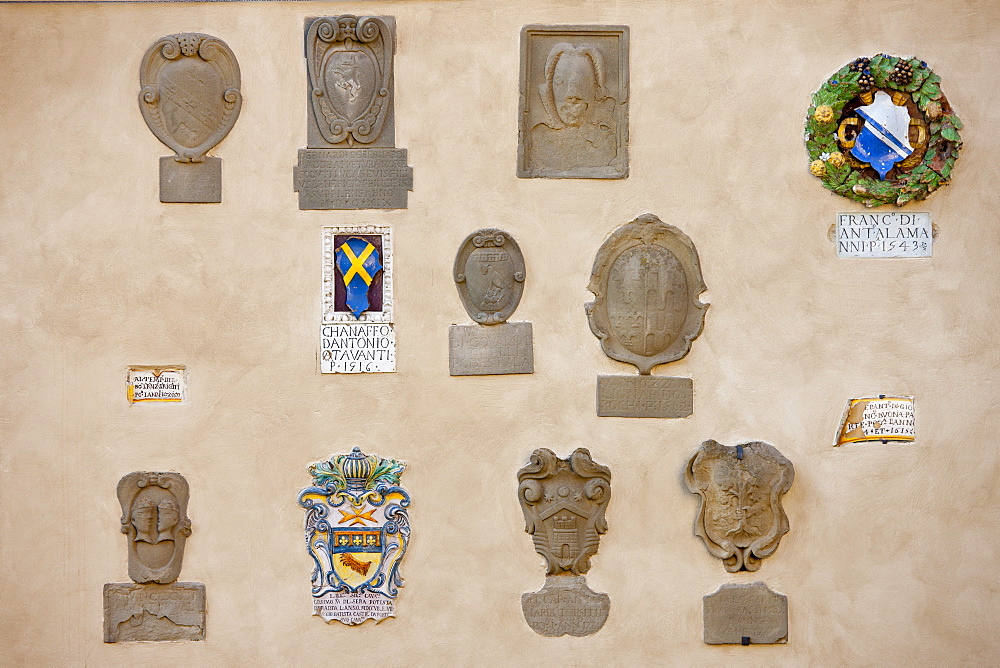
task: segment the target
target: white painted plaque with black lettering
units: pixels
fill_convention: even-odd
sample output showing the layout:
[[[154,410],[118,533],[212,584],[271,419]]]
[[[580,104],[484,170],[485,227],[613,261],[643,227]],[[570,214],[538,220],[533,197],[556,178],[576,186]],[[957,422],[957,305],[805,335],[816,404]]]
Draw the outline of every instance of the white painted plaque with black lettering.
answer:
[[[933,234],[930,212],[906,212],[893,211],[884,213],[838,213],[835,240],[838,258],[915,258],[932,256]]]

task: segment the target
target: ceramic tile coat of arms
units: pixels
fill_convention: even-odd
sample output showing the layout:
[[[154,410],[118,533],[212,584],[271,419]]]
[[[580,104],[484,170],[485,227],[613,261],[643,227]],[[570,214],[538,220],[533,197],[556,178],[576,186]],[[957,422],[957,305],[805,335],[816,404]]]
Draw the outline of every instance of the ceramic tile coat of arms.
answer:
[[[176,156],[160,158],[160,201],[167,202],[212,203],[221,202],[221,158],[206,156],[208,151],[221,142],[232,129],[241,110],[240,73],[235,55],[224,42],[210,35],[195,33],[180,33],[161,38],[148,49],[141,63],[139,103],[144,120],[157,138],[175,152]]]
[[[758,571],[762,559],[774,553],[782,537],[789,529],[789,522],[781,504],[781,497],[789,490],[794,478],[793,464],[771,445],[758,441],[727,447],[711,439],[704,442],[689,461],[685,471],[685,482],[690,491],[700,496],[701,500],[694,533],[702,538],[711,555],[722,559],[728,572]]]
[[[546,560],[546,581],[542,590],[522,595],[523,614],[530,627],[540,635],[556,637],[564,635],[583,636],[593,634],[603,627],[610,610],[610,599],[607,594],[593,592],[586,583],[585,575],[590,567],[590,560],[598,551],[600,536],[608,530],[605,513],[611,494],[610,469],[594,462],[587,448],[578,448],[567,459],[560,459],[548,448],[534,450],[529,464],[518,471],[518,493],[528,532],[532,537],[535,549]]]
[[[327,621],[336,620],[348,625],[360,624],[369,619],[381,620],[395,615],[395,599],[403,582],[399,572],[399,566],[409,543],[410,527],[407,509],[410,504],[410,496],[399,484],[406,463],[364,454],[356,446],[349,455],[337,455],[309,466],[314,484],[300,492],[298,502],[306,511],[305,534],[307,551],[313,560],[312,589],[314,613]]]
[[[707,307],[697,298],[706,288],[701,272],[697,251],[693,243],[682,231],[651,214],[645,214],[615,230],[603,244],[596,255],[588,288],[596,297],[584,307],[592,331],[599,338],[604,353],[613,359],[637,366],[640,376],[598,376],[597,415],[616,417],[686,417],[693,412],[693,387],[691,379],[649,375],[653,367],[683,358],[690,351],[692,342],[702,331]]]

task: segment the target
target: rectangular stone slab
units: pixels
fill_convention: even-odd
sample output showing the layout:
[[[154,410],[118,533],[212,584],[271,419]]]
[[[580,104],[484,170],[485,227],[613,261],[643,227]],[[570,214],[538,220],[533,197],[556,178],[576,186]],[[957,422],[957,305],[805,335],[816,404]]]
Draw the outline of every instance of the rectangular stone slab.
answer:
[[[203,162],[178,162],[171,156],[162,156],[160,160],[160,201],[164,203],[220,203],[222,199],[222,158],[207,156]]]
[[[205,584],[189,582],[176,582],[171,584],[106,583],[104,587],[104,643],[149,641],[204,640],[206,603]]]
[[[407,149],[387,148],[374,148],[364,149],[352,148],[348,149],[299,149],[299,163],[294,169],[294,188],[299,194],[299,209],[334,209],[343,210],[366,209],[406,209],[408,202],[407,192],[413,189],[413,171],[407,164]]]
[[[532,323],[528,322],[508,322],[497,325],[486,326],[477,324],[453,325],[449,326],[449,353],[450,375],[493,375],[533,373]]]
[[[615,417],[681,418],[693,414],[693,382],[691,378],[656,376],[628,375],[599,375],[597,385],[597,416]]]
[[[717,592],[703,597],[704,643],[709,644],[770,644],[787,643],[788,629],[788,615],[787,596],[771,591],[763,581],[749,584],[723,584]]]

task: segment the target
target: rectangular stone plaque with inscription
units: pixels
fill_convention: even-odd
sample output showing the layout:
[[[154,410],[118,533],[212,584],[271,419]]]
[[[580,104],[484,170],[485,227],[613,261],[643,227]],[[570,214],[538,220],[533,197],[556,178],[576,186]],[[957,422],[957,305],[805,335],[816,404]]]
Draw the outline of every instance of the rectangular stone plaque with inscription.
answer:
[[[308,80],[308,147],[300,150],[293,176],[294,188],[299,194],[299,209],[407,209],[408,192],[413,188],[412,168],[407,166],[407,150],[395,147],[393,71],[395,22],[392,17],[344,15],[306,19],[306,53]]]
[[[176,582],[171,584],[106,583],[104,587],[104,641],[108,643],[150,641],[205,640],[205,584],[189,582]]]
[[[836,233],[837,257],[842,258],[908,258],[931,257],[933,246],[933,229],[930,212],[917,212],[905,213],[894,211],[886,213],[841,213],[837,214]]]
[[[486,326],[477,324],[453,325],[449,326],[449,350],[450,376],[473,375],[533,374],[532,326],[531,322],[507,322],[498,325]]]
[[[788,643],[788,610],[787,597],[771,590],[762,581],[749,584],[723,584],[717,592],[703,597],[704,643],[709,644],[767,644]]]
[[[644,375],[599,375],[597,385],[597,416],[622,417],[679,418],[687,417],[693,413],[693,382],[691,378]]]

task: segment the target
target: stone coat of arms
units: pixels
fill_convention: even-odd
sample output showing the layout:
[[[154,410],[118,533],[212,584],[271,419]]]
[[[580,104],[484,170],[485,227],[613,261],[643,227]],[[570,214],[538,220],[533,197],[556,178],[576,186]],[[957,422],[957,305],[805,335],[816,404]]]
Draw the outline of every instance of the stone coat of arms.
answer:
[[[539,448],[532,454],[530,463],[518,472],[518,493],[528,532],[532,537],[535,549],[546,561],[546,583],[541,591],[522,594],[522,608],[527,623],[538,633],[545,636],[590,635],[603,627],[610,609],[610,600],[607,594],[594,592],[587,586],[585,576],[590,567],[590,560],[597,552],[601,535],[608,530],[605,512],[611,493],[609,468],[593,462],[588,449],[578,448],[567,459],[560,459],[548,448]]]
[[[701,502],[695,525],[695,534],[703,539],[710,553],[723,560],[726,570],[730,572],[758,570],[762,559],[772,554],[777,548],[782,536],[789,531],[789,522],[781,504],[781,497],[789,490],[794,478],[793,464],[771,445],[758,441],[727,447],[711,439],[704,442],[689,461],[685,471],[685,482],[690,491],[700,496]]]
[[[364,454],[356,446],[349,455],[337,455],[309,466],[315,484],[300,491],[298,502],[306,511],[305,534],[307,551],[313,560],[312,587],[315,614],[327,621],[336,620],[349,625],[359,624],[369,619],[379,620],[395,615],[394,601],[403,582],[398,568],[409,543],[410,527],[407,509],[410,504],[410,495],[398,484],[406,463]]]

